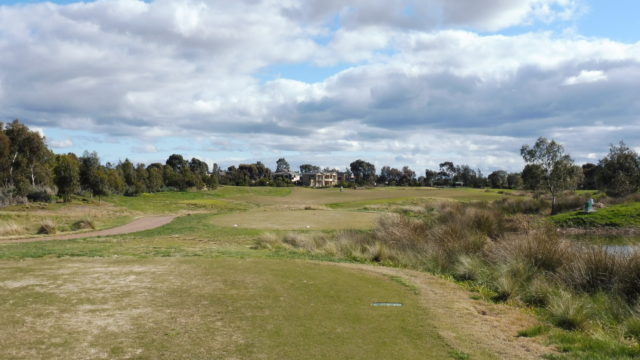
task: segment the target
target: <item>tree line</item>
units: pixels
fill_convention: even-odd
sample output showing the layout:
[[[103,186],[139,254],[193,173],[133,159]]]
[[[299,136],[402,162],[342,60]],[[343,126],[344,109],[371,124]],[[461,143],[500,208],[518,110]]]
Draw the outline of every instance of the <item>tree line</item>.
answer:
[[[164,163],[134,164],[128,158],[115,164],[101,162],[96,152],[84,152],[81,157],[74,154],[54,154],[48,147],[43,136],[16,120],[7,124],[0,123],[0,205],[29,201],[50,201],[56,194],[67,202],[73,194],[81,193],[98,197],[113,194],[132,196],[147,192],[180,191],[192,188],[197,189],[214,188],[218,185],[259,186],[292,186],[293,178],[290,164],[283,158],[277,159],[275,172],[261,162],[233,165],[224,170],[216,164],[210,169],[207,163],[195,158],[188,160],[177,154],[170,155]],[[562,191],[572,189],[600,189],[612,196],[621,196],[638,191],[640,184],[640,159],[637,153],[622,142],[611,146],[608,154],[596,164],[592,163],[577,166],[561,145],[552,140],[539,138],[533,146],[524,145],[520,152],[527,164],[521,172],[494,171],[486,176],[479,170],[463,164],[457,165],[449,161],[440,163],[438,169],[426,169],[423,175],[417,176],[416,172],[407,166],[399,169],[384,165],[377,173],[375,164],[359,159],[354,161],[343,171],[306,164],[299,166],[300,174],[322,171],[340,172],[342,181],[338,186],[460,186],[482,188],[544,190],[555,196]]]

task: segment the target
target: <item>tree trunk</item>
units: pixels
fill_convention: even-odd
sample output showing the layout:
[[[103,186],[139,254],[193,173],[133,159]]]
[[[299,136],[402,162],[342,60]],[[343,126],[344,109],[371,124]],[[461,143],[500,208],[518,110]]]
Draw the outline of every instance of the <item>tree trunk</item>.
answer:
[[[551,215],[555,215],[557,212],[557,198],[555,194],[552,194],[552,200]]]
[[[17,151],[14,155],[10,165],[9,172],[9,180],[11,185],[14,185],[14,181],[12,173],[13,173],[13,167],[17,158],[18,154],[18,152]]]
[[[30,167],[31,173],[32,186],[35,187],[35,180],[34,169],[35,165],[32,164]]]

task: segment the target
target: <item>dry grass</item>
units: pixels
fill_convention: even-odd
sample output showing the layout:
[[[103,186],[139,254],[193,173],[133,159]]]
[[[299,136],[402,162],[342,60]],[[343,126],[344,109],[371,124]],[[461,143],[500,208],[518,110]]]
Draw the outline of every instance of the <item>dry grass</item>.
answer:
[[[286,260],[226,259],[122,259],[75,259],[65,258],[0,263],[0,324],[0,359],[249,359],[370,359],[373,354],[380,358],[425,359],[448,359],[449,346],[435,330],[414,292],[385,277],[334,267]],[[376,308],[369,305],[375,301],[396,301],[405,304],[400,308]]]
[[[56,234],[58,225],[56,222],[51,219],[44,219],[40,224],[40,226],[38,230],[38,234]]]
[[[26,232],[24,227],[13,222],[8,221],[2,224],[0,224],[0,236],[20,235]]]

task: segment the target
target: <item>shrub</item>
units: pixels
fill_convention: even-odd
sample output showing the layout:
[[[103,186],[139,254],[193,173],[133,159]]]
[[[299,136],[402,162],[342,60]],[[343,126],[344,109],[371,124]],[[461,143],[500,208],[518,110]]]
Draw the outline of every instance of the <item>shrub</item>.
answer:
[[[71,225],[71,229],[74,230],[93,229],[95,229],[95,224],[89,219],[83,219],[75,222]]]
[[[44,220],[41,224],[40,228],[38,230],[38,234],[55,234],[57,231],[57,227],[55,223],[51,220]]]
[[[53,201],[56,192],[52,189],[48,187],[44,186],[34,186],[29,192],[26,196],[29,201],[36,202],[49,202]]]

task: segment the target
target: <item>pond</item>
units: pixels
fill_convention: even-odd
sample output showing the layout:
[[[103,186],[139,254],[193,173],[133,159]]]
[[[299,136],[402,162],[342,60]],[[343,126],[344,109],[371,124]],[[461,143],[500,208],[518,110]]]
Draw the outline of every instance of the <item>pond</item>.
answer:
[[[600,234],[596,235],[586,234],[579,234],[577,235],[568,235],[567,238],[578,243],[585,245],[590,245],[601,246],[611,253],[624,254],[629,253],[635,250],[640,250],[640,235],[635,234],[631,235],[606,235]]]

